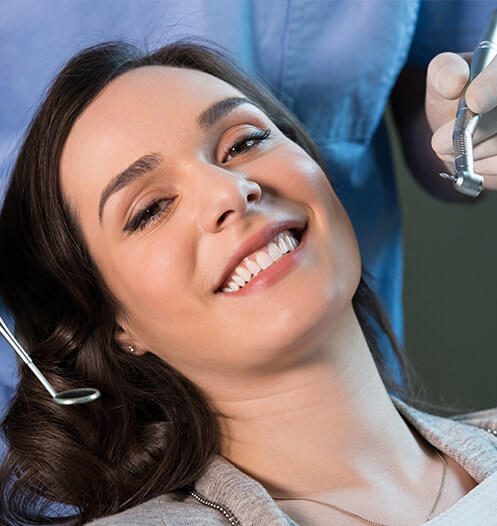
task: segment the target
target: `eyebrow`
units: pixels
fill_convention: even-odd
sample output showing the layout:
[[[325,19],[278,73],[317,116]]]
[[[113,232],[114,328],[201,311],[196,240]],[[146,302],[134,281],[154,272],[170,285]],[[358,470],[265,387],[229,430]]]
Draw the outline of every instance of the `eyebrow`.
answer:
[[[139,158],[113,178],[103,191],[101,195],[99,206],[99,219],[102,223],[103,209],[107,201],[112,195],[139,178],[153,170],[162,163],[162,157],[159,155],[154,153],[150,153]]]
[[[106,203],[112,195],[142,176],[151,171],[161,164],[163,160],[161,156],[154,153],[150,153],[139,158],[113,178],[103,191],[100,199],[99,208],[99,221],[102,222],[103,210]],[[247,103],[252,105],[258,107],[255,103],[244,97],[231,97],[223,99],[212,104],[199,115],[196,120],[200,127],[205,130],[211,127],[226,116],[232,111],[239,106]]]
[[[231,97],[219,101],[212,104],[197,117],[197,121],[200,127],[205,130],[211,127],[240,105],[248,103],[256,107],[258,107],[255,103],[244,97]]]

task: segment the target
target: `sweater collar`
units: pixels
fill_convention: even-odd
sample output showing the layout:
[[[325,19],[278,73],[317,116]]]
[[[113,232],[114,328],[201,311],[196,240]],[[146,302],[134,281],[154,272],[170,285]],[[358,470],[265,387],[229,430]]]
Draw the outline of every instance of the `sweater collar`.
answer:
[[[464,417],[457,420],[435,416],[416,409],[392,396],[393,402],[401,415],[431,444],[456,461],[479,483],[497,470],[497,439],[485,430],[464,423]],[[195,490],[204,497],[231,510],[234,516],[244,518],[244,525],[296,526],[298,525],[281,511],[263,486],[237,468],[222,456],[216,456],[195,485]],[[491,416],[495,425],[497,421],[497,410]],[[466,420],[475,425],[475,419],[469,416]]]
[[[457,417],[457,419],[440,417],[423,412],[412,407],[396,398],[392,397],[393,402],[401,415],[431,444],[439,450],[455,460],[479,483],[497,470],[497,438],[487,431],[487,427],[495,429],[497,425],[497,410],[481,412],[482,418],[478,417],[479,412]]]
[[[204,497],[228,509],[238,518],[243,517],[243,526],[253,525],[257,526],[261,524],[273,526],[299,526],[280,510],[264,487],[258,482],[241,471],[222,456],[216,456],[202,476],[195,484],[195,490]]]

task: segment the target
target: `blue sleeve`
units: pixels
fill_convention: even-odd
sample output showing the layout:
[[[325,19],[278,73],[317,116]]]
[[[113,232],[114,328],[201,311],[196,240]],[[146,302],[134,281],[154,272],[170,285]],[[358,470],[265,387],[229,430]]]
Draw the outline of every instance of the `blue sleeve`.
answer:
[[[458,53],[472,51],[475,47],[479,37],[485,26],[489,13],[497,7],[497,0],[424,0],[421,4],[416,28],[407,64],[413,67],[427,67],[429,62],[436,54],[447,51]]]

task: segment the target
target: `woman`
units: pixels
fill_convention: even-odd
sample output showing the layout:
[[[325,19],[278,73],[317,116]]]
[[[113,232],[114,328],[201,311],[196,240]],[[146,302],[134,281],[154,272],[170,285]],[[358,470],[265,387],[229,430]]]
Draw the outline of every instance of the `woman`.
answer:
[[[90,49],[75,57],[58,77],[33,122],[20,153],[0,218],[2,292],[32,357],[58,391],[89,384],[102,391],[100,401],[68,409],[53,406],[33,377],[22,374],[17,396],[3,426],[11,449],[2,469],[3,521],[12,524],[50,523],[49,502],[72,506],[74,524],[109,515],[94,524],[358,524],[420,525],[433,516],[450,513],[457,503],[485,498],[485,491],[496,488],[497,442],[491,432],[418,412],[386,391],[407,399],[408,395],[389,378],[374,340],[374,327],[389,329],[361,276],[360,259],[352,227],[328,181],[314,146],[292,116],[273,98],[211,50],[181,42],[145,56],[125,44],[109,44]],[[484,427],[496,426],[496,413],[475,416]]]

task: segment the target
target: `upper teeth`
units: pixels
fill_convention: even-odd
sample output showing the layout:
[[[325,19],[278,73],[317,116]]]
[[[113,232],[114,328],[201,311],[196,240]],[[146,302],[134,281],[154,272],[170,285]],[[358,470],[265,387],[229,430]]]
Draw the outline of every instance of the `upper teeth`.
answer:
[[[297,239],[287,230],[281,232],[265,247],[247,256],[234,270],[225,281],[225,285],[222,289],[222,292],[234,292],[242,288],[256,276],[261,270],[265,270],[284,255],[298,247],[299,243]]]

